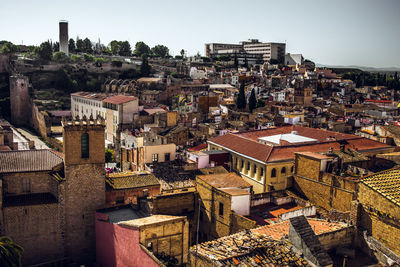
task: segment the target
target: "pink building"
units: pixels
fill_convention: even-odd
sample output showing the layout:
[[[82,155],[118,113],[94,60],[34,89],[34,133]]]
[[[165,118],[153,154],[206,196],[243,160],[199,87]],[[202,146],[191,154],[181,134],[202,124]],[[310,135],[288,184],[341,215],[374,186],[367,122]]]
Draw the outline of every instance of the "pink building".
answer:
[[[125,266],[129,267],[140,266],[164,266],[156,256],[163,253],[175,257],[177,264],[187,263],[188,247],[188,222],[186,217],[162,215],[149,215],[140,210],[135,210],[129,206],[126,207],[106,209],[96,212],[96,261],[100,266],[109,267],[120,267]]]

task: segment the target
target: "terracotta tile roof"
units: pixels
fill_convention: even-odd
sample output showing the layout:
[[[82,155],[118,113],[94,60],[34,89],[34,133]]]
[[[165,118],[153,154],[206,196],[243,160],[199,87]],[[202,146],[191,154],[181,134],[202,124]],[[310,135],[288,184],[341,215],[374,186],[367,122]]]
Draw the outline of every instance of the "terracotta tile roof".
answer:
[[[368,176],[362,178],[361,182],[379,193],[392,202],[400,206],[400,168],[396,168],[381,172]]]
[[[255,229],[250,230],[255,233],[269,236],[276,240],[286,237],[289,233],[289,220],[287,220],[282,222],[263,226]],[[338,222],[329,222],[322,220],[317,219],[307,218],[308,222],[316,235],[324,234],[325,233],[334,231],[348,227],[346,224]]]
[[[0,173],[30,172],[39,171],[49,171],[59,164],[63,162],[63,159],[54,153],[50,150],[25,150],[21,151],[4,151],[0,152]]]
[[[199,244],[196,251],[196,246],[191,247],[190,252],[194,255],[198,254],[200,256],[212,262],[217,266],[310,266],[307,262],[292,251],[290,245],[286,242],[273,240],[272,238],[249,231],[244,231],[235,234]]]
[[[122,175],[117,176],[112,174],[109,175],[106,179],[107,184],[113,189],[127,189],[140,187],[151,186],[160,185],[160,183],[154,175],[149,173],[147,174],[137,174],[132,172],[130,173],[126,173]]]
[[[370,150],[391,148],[391,146],[369,139],[355,135],[345,134],[317,129],[298,126],[284,126],[284,127],[244,133],[233,134],[229,134],[212,138],[207,142],[217,144],[228,150],[230,150],[264,162],[286,161],[294,159],[294,152],[327,152],[331,148],[338,151],[340,148],[340,143],[343,139],[347,141],[346,149],[349,148],[361,152]],[[287,144],[279,146],[272,146],[260,143],[256,141],[259,137],[286,133],[290,133],[293,129],[300,135],[312,138],[317,139],[318,143]]]
[[[316,139],[320,142],[328,141],[326,140],[333,137],[338,140],[343,139],[348,139],[359,138],[359,136],[331,131],[324,130],[320,129],[305,127],[297,125],[292,125],[290,126],[286,126],[280,127],[261,130],[242,133],[236,134],[243,137],[257,141],[259,137],[270,136],[280,134],[287,134],[293,132],[291,131],[296,131],[298,135]]]
[[[189,153],[190,152],[195,151],[200,151],[207,148],[208,146],[208,144],[207,143],[203,143],[194,147],[188,148]]]
[[[312,152],[297,152],[297,154],[298,154],[311,157],[319,159],[328,159],[333,158],[328,156],[327,156],[323,154]]]
[[[224,147],[245,155],[259,160],[264,162],[267,161],[268,157],[272,151],[273,147],[248,139],[239,136],[234,134],[228,134],[216,137],[209,140],[209,142],[215,143]]]
[[[115,105],[126,103],[134,100],[137,99],[137,98],[133,96],[121,95],[116,95],[107,98],[102,101],[104,102],[113,104],[117,104]]]
[[[235,173],[220,173],[216,174],[204,175],[199,175],[196,177],[206,182],[212,186],[216,188],[231,188],[235,187],[240,188],[247,188],[251,187],[251,184],[250,184],[244,180],[238,175]]]

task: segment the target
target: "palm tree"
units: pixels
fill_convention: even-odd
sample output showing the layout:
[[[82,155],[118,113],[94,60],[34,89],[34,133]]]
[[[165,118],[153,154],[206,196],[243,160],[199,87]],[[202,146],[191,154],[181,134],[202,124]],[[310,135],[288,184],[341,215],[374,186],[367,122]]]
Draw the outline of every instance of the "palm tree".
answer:
[[[0,266],[9,267],[18,267],[22,266],[21,263],[21,256],[23,252],[23,248],[20,246],[14,243],[9,237],[3,236],[4,237],[0,237]]]

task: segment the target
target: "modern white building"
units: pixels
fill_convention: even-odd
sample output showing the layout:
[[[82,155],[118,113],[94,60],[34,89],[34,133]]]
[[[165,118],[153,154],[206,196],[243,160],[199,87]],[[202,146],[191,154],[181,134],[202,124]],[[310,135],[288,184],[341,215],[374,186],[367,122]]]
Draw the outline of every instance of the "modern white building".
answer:
[[[85,115],[88,119],[91,116],[96,117],[99,115],[105,119],[105,114],[102,105],[102,101],[107,98],[106,94],[99,93],[85,92],[77,92],[71,94],[71,109],[73,118],[79,117],[81,120]]]
[[[280,63],[284,63],[285,58],[286,44],[282,43],[269,42],[265,43],[261,42],[257,39],[250,39],[247,41],[243,41],[238,44],[231,44],[211,43],[205,44],[205,53],[207,57],[212,57],[218,55],[228,55],[232,58],[236,58],[239,62],[239,64],[242,64],[244,60],[248,61],[248,64],[252,64],[257,62],[258,57],[262,57],[262,61],[266,62],[272,59],[276,60]]]
[[[302,54],[293,54],[287,53],[285,56],[285,65],[295,65],[297,64],[302,65],[304,61]]]

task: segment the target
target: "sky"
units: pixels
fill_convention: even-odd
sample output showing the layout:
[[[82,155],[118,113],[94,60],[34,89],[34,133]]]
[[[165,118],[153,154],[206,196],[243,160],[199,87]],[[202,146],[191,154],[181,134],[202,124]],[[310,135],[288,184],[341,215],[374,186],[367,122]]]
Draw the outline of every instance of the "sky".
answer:
[[[193,55],[199,52],[204,56],[204,44],[213,42],[226,43],[236,43],[249,39],[258,39],[264,42],[286,42],[286,53],[301,53],[306,58],[320,64],[333,65],[353,65],[373,67],[400,67],[400,0],[286,0],[282,1],[258,0],[204,0],[200,1],[186,0],[151,0],[143,1],[131,0],[97,1],[87,0],[0,0],[0,40],[7,40],[17,44],[37,45],[49,39],[58,42],[58,21],[69,20],[69,37],[74,39],[78,36],[83,39],[87,37],[93,41],[101,40],[106,45],[113,40],[128,40],[133,48],[137,41],[143,41],[151,47],[158,44],[167,45],[172,55],[178,55],[181,49],[186,50],[188,55]]]

